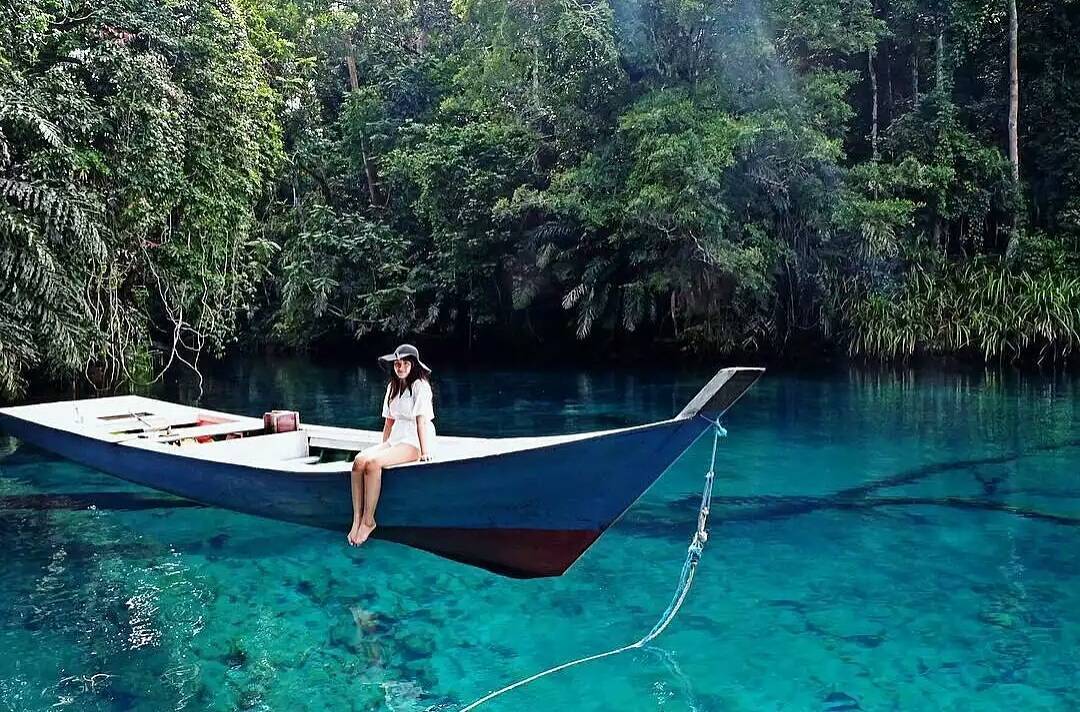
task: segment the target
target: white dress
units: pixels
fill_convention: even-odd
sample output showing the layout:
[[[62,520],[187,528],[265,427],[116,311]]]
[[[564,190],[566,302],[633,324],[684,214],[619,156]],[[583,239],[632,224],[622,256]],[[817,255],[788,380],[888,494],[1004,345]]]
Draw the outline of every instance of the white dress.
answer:
[[[426,442],[429,455],[434,448],[435,436],[433,402],[431,386],[425,379],[418,379],[411,387],[389,401],[390,388],[388,384],[383,404],[382,417],[393,419],[393,424],[386,445],[408,444],[420,450],[421,448],[417,428],[416,417],[426,417]]]

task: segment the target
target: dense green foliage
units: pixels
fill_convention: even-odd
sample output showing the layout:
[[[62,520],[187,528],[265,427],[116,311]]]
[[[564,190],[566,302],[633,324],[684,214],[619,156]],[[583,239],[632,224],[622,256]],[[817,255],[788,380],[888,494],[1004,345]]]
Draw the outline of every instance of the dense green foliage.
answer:
[[[701,352],[753,351],[791,355],[830,348],[881,359],[930,352],[1037,361],[1064,358],[1080,343],[1080,42],[1080,2],[1027,3],[1019,10],[1020,180],[1014,182],[1007,146],[1009,83],[1008,2],[955,0],[364,0],[105,1],[97,8],[66,0],[32,0],[0,11],[0,392],[18,392],[32,372],[87,373],[96,381],[152,378],[159,368],[246,336],[297,345],[366,335],[436,334],[470,342],[498,336],[522,340],[618,339],[624,344],[666,343]]]
[[[256,206],[282,161],[281,130],[277,120],[279,98],[271,87],[244,12],[186,0],[157,5],[110,3],[96,9],[64,0],[35,1],[0,7],[0,336],[0,393],[19,391],[32,368],[68,376],[85,372],[97,382],[149,377],[153,367],[197,355],[204,346],[218,347],[235,338],[238,315],[252,303],[253,277],[270,256],[256,241]]]

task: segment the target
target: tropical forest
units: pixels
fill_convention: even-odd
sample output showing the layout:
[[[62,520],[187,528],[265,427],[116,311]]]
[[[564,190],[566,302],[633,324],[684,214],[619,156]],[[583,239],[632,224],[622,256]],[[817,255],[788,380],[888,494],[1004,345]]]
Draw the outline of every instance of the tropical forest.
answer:
[[[532,355],[585,352],[629,359],[747,357],[788,361],[835,357],[887,363],[935,357],[1037,368],[1068,363],[1080,341],[1080,3],[1074,0],[421,0],[8,0],[0,5],[0,398],[19,398],[36,381],[138,384],[240,349],[318,350],[411,339],[444,350]]]

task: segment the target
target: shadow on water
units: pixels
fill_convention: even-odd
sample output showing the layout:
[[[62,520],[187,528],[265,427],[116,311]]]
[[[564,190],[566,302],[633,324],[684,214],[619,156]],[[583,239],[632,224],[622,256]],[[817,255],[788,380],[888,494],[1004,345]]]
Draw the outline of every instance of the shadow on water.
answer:
[[[979,466],[1015,462],[1035,454],[1078,447],[1080,443],[1079,439],[1028,448],[1020,453],[935,463],[910,469],[823,496],[792,496],[774,495],[729,497],[713,496],[714,506],[739,507],[755,507],[749,510],[724,512],[717,518],[726,521],[763,521],[793,517],[824,510],[854,511],[896,506],[934,506],[1002,512],[1025,518],[1072,526],[1080,525],[1080,518],[1032,510],[985,498],[974,499],[957,497],[873,497],[869,495],[881,490],[920,482],[935,475],[974,468]],[[71,510],[137,511],[155,509],[180,509],[207,508],[202,504],[168,495],[106,491],[102,492],[0,495],[0,510]],[[696,494],[658,505],[639,505],[653,510],[647,520],[662,526],[649,525],[644,521],[634,522],[629,528],[631,535],[676,535],[663,523],[677,518],[682,511],[697,504],[699,499]],[[35,448],[23,448],[3,458],[6,465],[27,464],[50,461],[57,458]],[[983,483],[987,495],[998,494],[987,483]],[[670,510],[672,517],[662,516]]]
[[[956,460],[920,466],[838,491],[829,495],[782,495],[712,496],[713,506],[729,508],[714,513],[714,522],[758,522],[791,518],[826,510],[849,511],[867,511],[885,507],[930,506],[1006,513],[1023,518],[1067,526],[1080,526],[1080,518],[1015,506],[989,497],[1013,493],[999,490],[997,480],[985,480],[975,475],[984,489],[985,497],[975,498],[956,497],[870,496],[882,490],[917,483],[939,474],[973,469],[980,466],[1010,463],[1038,454],[1080,447],[1080,438],[1032,447],[1013,454]],[[626,525],[626,532],[633,536],[649,536],[674,539],[683,537],[682,530],[673,530],[669,523],[681,519],[700,504],[700,495],[689,495],[655,504],[639,503],[636,507],[638,516]],[[1062,498],[1062,492],[1044,493],[1026,489],[1024,493]],[[1080,500],[1080,491],[1074,496]]]
[[[48,510],[83,510],[136,511],[152,509],[173,509],[202,508],[206,505],[166,495],[146,495],[128,492],[92,492],[90,493],[71,493],[25,494],[0,496],[0,510],[12,510],[21,509],[41,511]]]
[[[915,483],[933,475],[958,470],[970,469],[981,465],[1000,464],[1017,461],[1036,454],[1072,448],[1080,446],[1080,439],[1066,441],[1036,446],[1015,454],[958,460],[928,465],[908,470],[837,492],[835,496],[842,498],[858,497],[880,490]]]

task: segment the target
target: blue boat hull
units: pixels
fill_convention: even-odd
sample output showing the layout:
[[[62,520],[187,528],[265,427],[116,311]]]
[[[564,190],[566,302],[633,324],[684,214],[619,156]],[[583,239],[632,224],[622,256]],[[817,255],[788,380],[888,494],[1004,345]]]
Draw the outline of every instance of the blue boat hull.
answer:
[[[489,456],[388,469],[384,475],[375,537],[395,541],[506,575],[521,577],[559,576],[658,479],[710,424],[697,416],[543,447]],[[0,427],[22,440],[82,464],[129,481],[209,505],[300,524],[345,532],[352,518],[348,473],[298,473],[187,457],[107,442],[0,413]]]

